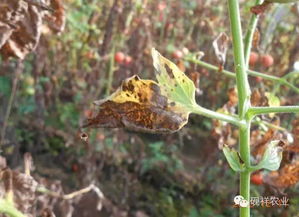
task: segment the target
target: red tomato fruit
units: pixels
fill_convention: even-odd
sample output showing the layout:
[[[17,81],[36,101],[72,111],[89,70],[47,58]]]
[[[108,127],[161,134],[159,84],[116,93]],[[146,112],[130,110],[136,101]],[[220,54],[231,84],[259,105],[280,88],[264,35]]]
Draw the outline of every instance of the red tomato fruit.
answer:
[[[255,80],[257,83],[261,83],[263,80],[263,78],[258,76],[259,77],[255,77]]]
[[[261,58],[261,62],[264,67],[269,67],[273,65],[274,61],[273,57],[271,55],[267,54],[266,55],[262,55]]]
[[[124,60],[125,65],[130,65],[131,64],[133,60],[131,56],[126,56]]]
[[[254,174],[251,176],[251,183],[255,184],[256,185],[262,185],[263,183],[263,178],[262,174],[258,173]]]
[[[121,64],[121,62],[122,64],[125,58],[125,56],[123,52],[116,52],[114,58],[116,62]]]
[[[183,56],[183,52],[179,50],[175,50],[177,51],[174,51],[172,55],[173,55],[173,57],[177,59],[181,59]]]
[[[258,53],[254,52],[251,52],[249,58],[249,65],[254,66],[258,60],[259,56]]]

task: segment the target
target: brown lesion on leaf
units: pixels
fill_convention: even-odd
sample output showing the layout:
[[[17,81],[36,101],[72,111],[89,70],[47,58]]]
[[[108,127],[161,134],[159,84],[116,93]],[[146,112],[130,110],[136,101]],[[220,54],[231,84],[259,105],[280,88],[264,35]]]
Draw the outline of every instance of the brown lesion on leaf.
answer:
[[[173,80],[174,76],[172,69],[170,68],[168,64],[164,64],[165,69],[170,78],[172,78]]]
[[[138,131],[153,133],[171,133],[176,131],[183,127],[187,122],[188,116],[189,114],[179,110],[174,102],[169,103],[167,97],[162,95],[159,85],[153,81],[149,80],[141,80],[136,75],[123,82],[121,87],[113,94],[105,100],[96,103],[99,107],[97,114],[93,117],[89,118],[83,127],[87,127],[98,128],[102,127],[111,128],[125,128]]]
[[[134,91],[134,87],[132,83],[132,81],[127,82],[129,83],[124,83],[122,87],[122,90],[125,91],[133,92]]]
[[[132,130],[144,132],[157,133],[169,133],[174,132],[178,130],[182,127],[182,123],[187,120],[174,112],[157,106],[153,107],[145,106],[141,104],[134,102],[127,102],[119,104],[115,102],[108,100],[101,105],[99,110],[96,116],[87,120],[87,123],[82,127],[103,128],[126,128]]]

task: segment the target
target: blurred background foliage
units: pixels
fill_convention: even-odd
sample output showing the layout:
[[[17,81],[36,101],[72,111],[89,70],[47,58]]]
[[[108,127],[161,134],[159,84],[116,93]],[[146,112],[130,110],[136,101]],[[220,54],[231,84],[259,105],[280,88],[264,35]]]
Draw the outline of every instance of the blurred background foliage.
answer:
[[[216,65],[218,64],[212,45],[213,40],[222,32],[230,35],[226,1],[216,0],[171,0],[167,1],[147,0],[65,0],[64,5],[66,12],[66,27],[63,33],[55,36],[45,28],[36,51],[26,57],[18,85],[1,152],[7,159],[10,166],[16,168],[22,164],[22,155],[26,152],[32,153],[37,173],[51,179],[58,179],[62,181],[66,192],[94,182],[100,186],[107,199],[101,212],[83,202],[74,204],[75,210],[81,211],[80,216],[129,216],[144,217],[148,216],[167,217],[212,217],[237,216],[239,210],[233,207],[233,197],[238,194],[238,176],[229,168],[217,144],[224,136],[216,133],[217,125],[207,118],[191,116],[189,123],[184,129],[177,133],[169,135],[152,135],[130,132],[123,129],[104,129],[88,130],[88,143],[80,140],[80,126],[92,113],[92,101],[109,95],[119,86],[122,80],[135,74],[143,78],[154,78],[150,49],[154,47],[185,69],[187,74],[198,72],[200,80],[197,101],[202,106],[217,110],[229,101],[229,90],[235,86],[234,80],[218,72],[208,70],[185,61],[182,57],[185,53],[204,52],[203,60]],[[299,60],[299,5],[274,5],[261,16],[258,26],[260,37],[258,45],[253,48],[256,53],[271,55],[274,60],[273,66],[267,67],[260,62],[252,66],[251,69],[278,76],[283,76],[293,71],[295,62]],[[0,123],[2,123],[12,89],[17,63],[13,58],[8,61],[1,60],[0,73]],[[252,89],[257,88],[263,93],[270,92],[278,97],[281,105],[299,104],[299,95],[285,87],[260,78],[250,77]],[[298,185],[283,191],[290,199],[290,206],[286,208],[252,208],[253,216],[298,216]],[[281,194],[278,190],[263,184],[253,186],[253,196],[276,196]],[[250,7],[254,5],[254,1],[241,1],[243,27],[247,28],[250,15]],[[296,115],[279,115],[280,126],[292,132]],[[255,125],[256,141],[270,128],[265,126]],[[225,69],[233,70],[231,48],[227,55]],[[235,145],[237,139],[233,129],[231,129],[230,138]],[[299,86],[298,76],[292,76],[292,84]],[[284,135],[294,136],[282,130]],[[85,201],[93,201],[87,195]],[[277,126],[274,131],[280,132]]]

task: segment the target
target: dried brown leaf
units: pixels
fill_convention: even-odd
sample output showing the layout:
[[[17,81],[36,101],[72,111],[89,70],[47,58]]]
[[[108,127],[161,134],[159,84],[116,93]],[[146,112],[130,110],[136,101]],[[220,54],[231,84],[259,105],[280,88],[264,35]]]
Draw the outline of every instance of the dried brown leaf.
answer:
[[[62,31],[64,27],[64,22],[65,16],[63,8],[59,0],[52,0],[49,2],[45,2],[45,0],[41,0],[37,1],[33,0],[3,0],[0,6],[0,54],[6,59],[10,57],[15,57],[20,59],[24,59],[26,55],[33,51],[36,47],[39,41],[41,35],[44,16],[48,13],[48,18],[50,17],[54,24],[56,32]]]
[[[268,106],[268,99],[266,95],[265,96],[265,92],[260,89],[254,89],[251,95],[251,102],[252,106]]]
[[[229,38],[226,34],[222,32],[217,37],[213,42],[213,47],[219,63],[220,65],[219,69],[220,68],[221,70],[221,66],[223,66],[226,60],[227,49],[228,49]]]
[[[12,191],[14,196],[13,198],[14,202],[16,208],[27,216],[29,217],[33,217],[35,216],[35,212],[36,194],[35,194],[38,184],[34,179],[34,178],[29,175],[24,174],[16,171],[13,171],[8,168],[7,168],[1,171],[1,178],[3,181],[4,185],[0,185],[0,191],[3,192],[8,193],[6,192]]]
[[[200,94],[201,92],[199,87],[200,79],[200,73],[195,71],[193,73],[192,71],[189,75],[190,78],[193,82],[195,86],[197,94]]]
[[[252,45],[254,48],[258,48],[259,47],[260,39],[260,31],[257,29],[255,29],[253,36]]]
[[[267,144],[271,141],[273,140],[275,132],[277,132],[272,128],[270,128],[262,137],[255,145],[252,152],[253,156],[254,156],[259,159],[260,158],[262,157],[264,152],[267,147]]]
[[[94,127],[98,128],[102,127],[111,128],[125,128],[138,131],[153,133],[172,133],[178,130],[187,123],[188,114],[183,111],[173,102],[169,102],[166,96],[162,95],[160,87],[157,83],[151,80],[142,80],[136,75],[127,79],[126,79],[118,90],[106,99],[94,102],[99,108],[98,113],[93,118],[89,118],[83,127]]]
[[[265,179],[265,182],[275,187],[280,188],[286,188],[294,185],[299,182],[299,161],[296,162],[291,164],[288,164],[286,165],[277,172],[272,172],[268,174]]]
[[[48,22],[48,24],[52,31],[56,32],[54,33],[59,33],[63,31],[65,27],[65,11],[63,6],[61,0],[51,0],[50,3],[51,7],[53,10],[53,12],[51,13],[47,13],[45,18]]]
[[[262,4],[251,7],[250,10],[251,12],[257,15],[264,13],[272,4],[272,3],[266,1],[265,0]]]
[[[227,94],[229,98],[229,99],[228,103],[227,103],[229,107],[233,107],[237,105],[238,101],[238,97],[236,88],[234,87],[231,88],[230,87]]]

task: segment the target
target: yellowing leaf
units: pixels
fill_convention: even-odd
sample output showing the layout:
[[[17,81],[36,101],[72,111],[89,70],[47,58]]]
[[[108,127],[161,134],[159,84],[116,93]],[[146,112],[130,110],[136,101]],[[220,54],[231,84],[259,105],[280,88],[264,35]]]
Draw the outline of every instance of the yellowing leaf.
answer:
[[[154,66],[157,71],[156,76],[158,83],[151,80],[142,80],[136,75],[123,81],[121,87],[117,89],[115,93],[103,100],[94,102],[100,108],[94,117],[89,118],[83,127],[100,127],[117,128],[122,127],[134,130],[152,133],[173,133],[180,129],[187,123],[190,111],[195,104],[195,87],[193,82],[173,63],[164,57],[153,48],[152,53]]]
[[[187,111],[195,105],[196,105],[195,98],[195,93],[196,89],[194,84],[192,80],[187,77],[176,65],[169,60],[162,56],[158,51],[153,48],[152,51],[153,63],[156,70],[156,77],[161,88],[162,94],[166,96],[169,100],[177,103]]]
[[[183,127],[187,122],[189,114],[180,107],[175,104],[177,103],[170,102],[166,96],[161,95],[161,90],[158,84],[151,80],[142,80],[136,75],[123,81],[121,87],[117,89],[115,93],[103,100],[93,102],[100,108],[94,117],[88,119],[84,127],[126,128],[132,130],[153,133],[171,133],[176,131]]]

